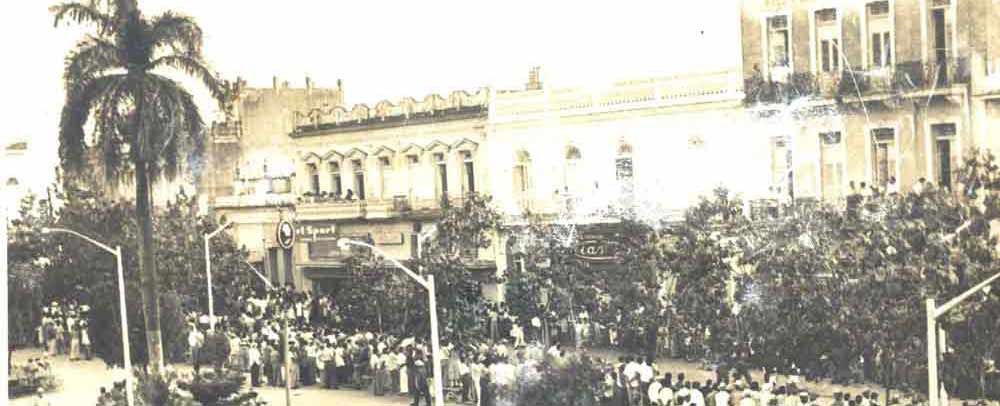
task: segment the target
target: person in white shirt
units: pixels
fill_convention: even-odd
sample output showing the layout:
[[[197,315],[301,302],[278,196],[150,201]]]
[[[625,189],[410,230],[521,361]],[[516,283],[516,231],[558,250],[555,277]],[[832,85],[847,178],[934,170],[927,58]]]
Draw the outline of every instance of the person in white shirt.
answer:
[[[320,354],[320,360],[323,364],[323,384],[328,389],[337,389],[337,375],[336,354],[336,350],[332,341],[328,341],[324,347]]]
[[[461,399],[462,403],[466,403],[472,396],[472,391],[474,386],[472,381],[471,370],[465,355],[463,354],[458,354],[457,359],[458,359],[457,370],[456,372],[461,383]]]
[[[730,401],[731,397],[728,387],[720,387],[718,391],[715,394],[715,406],[729,406]]]
[[[659,392],[658,398],[660,403],[658,404],[666,406],[669,405],[673,405],[675,394],[672,388],[664,382],[662,382],[662,387]]]
[[[694,382],[689,392],[690,398],[690,404],[694,406],[705,406],[705,401],[704,396],[701,390],[698,382]]]
[[[248,351],[248,363],[250,367],[251,379],[251,383],[252,387],[259,387],[261,383],[260,379],[261,371],[261,353],[256,343],[252,343]]]
[[[660,405],[660,392],[663,387],[659,381],[654,380],[654,381],[650,383],[646,391],[648,401],[650,405]]]
[[[649,387],[654,379],[653,360],[648,356],[643,363],[639,364],[637,371],[640,386],[641,394],[646,395],[649,393]]]
[[[745,389],[743,392],[742,397],[738,406],[755,406],[753,399],[753,394],[749,389]]]
[[[628,384],[627,386],[631,389],[634,388],[638,388],[639,384],[639,372],[640,364],[636,360],[631,357],[626,357],[626,364],[623,372],[625,380]]]

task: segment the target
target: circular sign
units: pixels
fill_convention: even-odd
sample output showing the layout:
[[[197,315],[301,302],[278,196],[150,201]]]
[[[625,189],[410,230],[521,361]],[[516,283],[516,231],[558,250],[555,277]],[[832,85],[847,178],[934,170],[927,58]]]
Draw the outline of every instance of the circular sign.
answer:
[[[295,239],[295,233],[294,228],[290,222],[286,220],[282,220],[282,221],[278,223],[276,239],[280,247],[287,249],[291,249]]]

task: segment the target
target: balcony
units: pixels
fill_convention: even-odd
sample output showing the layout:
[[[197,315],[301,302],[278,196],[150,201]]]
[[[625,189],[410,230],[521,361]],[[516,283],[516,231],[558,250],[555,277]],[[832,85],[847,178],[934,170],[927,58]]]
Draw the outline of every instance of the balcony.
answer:
[[[385,199],[349,200],[324,195],[318,196],[305,195],[297,198],[296,210],[300,218],[309,219],[345,220],[352,219],[386,219],[399,217],[422,216],[432,216],[440,214],[441,204],[437,199],[410,198],[406,196],[396,196]]]
[[[767,79],[760,72],[745,80],[745,105],[778,103],[787,104],[800,97],[834,99],[839,102],[856,100],[860,97],[889,94],[900,96],[906,94],[969,84],[971,73],[967,58],[955,58],[941,64],[916,61],[899,63],[893,66],[865,71],[844,70],[839,74],[824,74],[816,75],[802,72],[792,74],[787,80],[779,81]]]
[[[281,206],[291,206],[295,201],[295,197],[291,194],[269,194],[252,194],[216,197],[214,203],[215,208],[226,208],[230,209],[241,208],[272,207]]]

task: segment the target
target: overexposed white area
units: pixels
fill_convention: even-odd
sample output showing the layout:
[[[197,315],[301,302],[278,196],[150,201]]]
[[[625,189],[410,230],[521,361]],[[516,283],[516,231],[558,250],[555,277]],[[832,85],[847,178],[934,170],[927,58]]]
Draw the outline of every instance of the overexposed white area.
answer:
[[[618,80],[737,67],[739,60],[739,9],[735,0],[707,0],[685,3],[634,1],[596,2],[544,1],[365,1],[343,2],[291,0],[278,3],[229,0],[139,0],[140,8],[149,16],[168,9],[195,16],[205,33],[205,57],[229,80],[241,75],[253,87],[270,87],[273,75],[300,88],[308,75],[318,87],[333,87],[342,79],[346,104],[368,103],[460,89],[473,90],[483,87],[522,88],[530,66],[543,66],[543,81],[552,86],[597,86]],[[4,23],[0,25],[5,55],[17,55],[2,66],[4,120],[0,120],[0,142],[17,137],[27,138],[40,156],[15,168],[40,177],[31,179],[43,188],[51,181],[58,147],[58,120],[64,98],[61,76],[64,57],[86,29],[53,25],[48,8],[54,1],[6,1],[0,8]],[[202,103],[206,122],[216,118],[216,109],[201,88],[189,81]]]

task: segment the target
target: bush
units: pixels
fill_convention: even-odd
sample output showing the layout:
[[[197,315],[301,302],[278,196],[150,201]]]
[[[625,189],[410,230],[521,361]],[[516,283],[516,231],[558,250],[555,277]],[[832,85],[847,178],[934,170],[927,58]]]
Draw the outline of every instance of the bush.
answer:
[[[224,366],[229,357],[231,350],[228,338],[224,334],[218,333],[206,335],[203,346],[199,354],[199,363],[207,365],[211,365],[219,371]]]
[[[182,394],[174,384],[178,381],[179,377],[177,373],[172,371],[166,371],[160,376],[154,376],[136,368],[135,391],[135,406],[196,406],[196,401]],[[98,399],[97,406],[127,406],[127,393],[124,387],[116,386],[107,397]]]
[[[242,373],[232,370],[223,370],[218,373],[211,371],[206,371],[196,375],[190,382],[182,382],[178,385],[191,393],[195,400],[206,406],[214,406],[228,403],[220,403],[220,401],[227,400],[234,394],[238,393],[243,384],[244,380]]]
[[[587,356],[579,358],[573,357],[561,362],[554,362],[551,358],[547,358],[539,367],[539,375],[530,374],[530,379],[525,379],[515,390],[515,404],[526,406],[585,406],[597,404],[600,398],[603,373],[598,366]]]
[[[55,390],[60,386],[60,382],[53,373],[48,361],[33,359],[26,363],[15,363],[10,365],[9,372],[9,378],[8,397],[11,398],[34,394],[39,388],[46,392]]]

